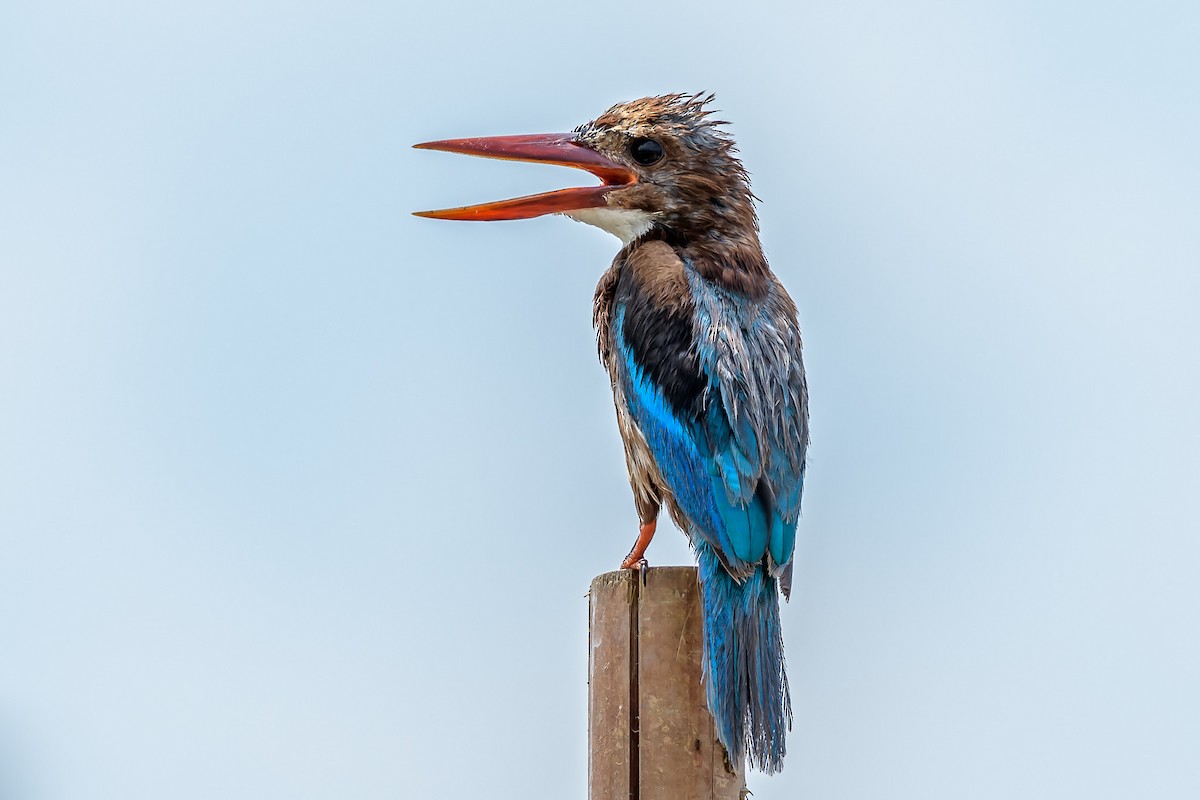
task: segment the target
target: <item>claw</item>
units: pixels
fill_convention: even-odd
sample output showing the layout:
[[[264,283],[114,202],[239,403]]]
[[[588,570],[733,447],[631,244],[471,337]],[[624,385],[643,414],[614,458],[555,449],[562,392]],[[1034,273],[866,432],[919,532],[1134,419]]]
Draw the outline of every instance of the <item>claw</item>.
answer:
[[[621,569],[640,569],[639,565],[648,566],[643,556],[655,533],[656,527],[656,519],[642,524],[639,530],[639,535],[633,547],[621,564]]]

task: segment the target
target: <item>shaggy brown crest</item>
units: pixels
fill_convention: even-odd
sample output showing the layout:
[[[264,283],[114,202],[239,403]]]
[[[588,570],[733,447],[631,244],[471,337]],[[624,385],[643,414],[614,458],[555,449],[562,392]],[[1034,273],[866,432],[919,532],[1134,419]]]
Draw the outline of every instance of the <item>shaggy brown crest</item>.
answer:
[[[652,216],[653,225],[646,237],[663,239],[689,257],[704,277],[757,297],[765,291],[768,272],[758,237],[758,220],[748,174],[737,155],[736,145],[709,108],[713,94],[669,94],[617,104],[596,119],[575,129],[575,141],[630,169],[638,180],[609,193],[607,201],[610,208],[642,211]],[[662,159],[650,165],[637,164],[630,151],[633,144],[647,139],[662,145]]]

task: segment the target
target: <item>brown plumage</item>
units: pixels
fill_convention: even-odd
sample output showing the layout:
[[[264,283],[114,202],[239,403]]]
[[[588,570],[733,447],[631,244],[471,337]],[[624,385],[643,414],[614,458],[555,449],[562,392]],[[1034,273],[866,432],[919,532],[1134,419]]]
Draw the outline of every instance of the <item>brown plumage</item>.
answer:
[[[641,211],[653,215],[661,237],[680,249],[706,278],[761,298],[770,272],[758,238],[759,224],[748,176],[732,139],[718,126],[728,123],[714,119],[706,106],[714,96],[671,94],[618,104],[574,132],[578,141],[616,160],[623,159],[638,175],[637,183],[609,195],[610,208]],[[631,161],[626,153],[629,140],[644,139],[656,140],[665,151],[661,164],[650,170]]]

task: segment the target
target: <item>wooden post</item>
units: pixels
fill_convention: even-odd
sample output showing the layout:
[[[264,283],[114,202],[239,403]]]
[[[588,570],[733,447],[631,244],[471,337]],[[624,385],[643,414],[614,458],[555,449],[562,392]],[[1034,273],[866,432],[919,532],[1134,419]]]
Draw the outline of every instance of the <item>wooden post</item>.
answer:
[[[702,616],[696,569],[688,567],[665,567],[647,569],[644,582],[631,569],[607,573],[594,578],[590,589],[589,728],[589,800],[741,800],[746,786],[740,770],[727,765],[723,747],[717,742],[702,683]]]

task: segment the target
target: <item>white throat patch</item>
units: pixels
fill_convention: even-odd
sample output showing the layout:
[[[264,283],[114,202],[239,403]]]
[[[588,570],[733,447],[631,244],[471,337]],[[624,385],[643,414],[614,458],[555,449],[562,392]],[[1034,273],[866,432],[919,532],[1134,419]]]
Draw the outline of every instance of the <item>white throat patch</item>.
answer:
[[[573,210],[563,213],[568,217],[597,227],[618,237],[625,246],[645,233],[652,227],[653,214],[641,210],[602,207]]]

